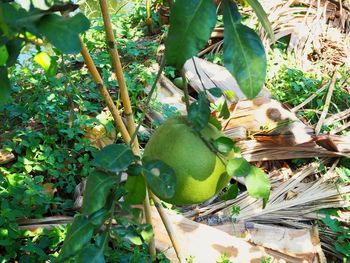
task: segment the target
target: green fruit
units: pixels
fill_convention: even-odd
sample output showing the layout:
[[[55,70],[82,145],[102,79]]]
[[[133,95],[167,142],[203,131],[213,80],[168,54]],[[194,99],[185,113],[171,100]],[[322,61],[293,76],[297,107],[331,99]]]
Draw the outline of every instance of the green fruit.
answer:
[[[175,78],[173,82],[175,86],[181,89],[183,89],[184,84],[183,79],[182,77],[177,77],[179,78]]]
[[[170,119],[158,128],[145,147],[144,156],[144,160],[160,160],[172,167],[176,175],[176,184],[175,195],[170,199],[163,200],[176,205],[201,203],[211,198],[225,187],[230,178],[226,172],[225,164],[220,160],[214,152],[212,152],[206,144],[193,130],[188,124],[185,117],[176,117]],[[212,125],[210,124],[200,132],[204,138],[214,140],[224,135]],[[158,186],[150,185],[150,188],[153,189]]]

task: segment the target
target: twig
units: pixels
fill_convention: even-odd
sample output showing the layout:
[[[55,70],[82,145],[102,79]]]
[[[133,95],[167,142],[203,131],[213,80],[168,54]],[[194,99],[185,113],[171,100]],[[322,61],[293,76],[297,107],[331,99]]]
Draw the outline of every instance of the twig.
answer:
[[[329,88],[325,102],[325,105],[319,120],[317,124],[315,129],[315,133],[316,135],[319,134],[329,109],[330,104],[334,89],[336,80],[337,80],[337,71],[335,70],[334,72],[330,83]]]
[[[309,97],[300,104],[291,109],[292,112],[295,112],[302,108],[310,102],[315,98],[328,87],[329,83],[328,81],[328,83],[324,85]]]
[[[350,122],[348,122],[346,123],[340,127],[331,131],[330,132],[331,135],[334,135],[344,130],[345,129],[350,127]]]
[[[164,210],[160,201],[153,193],[150,193],[150,195],[153,200],[155,204],[155,206],[160,216],[168,234],[170,238],[175,251],[179,261],[181,262],[179,263],[186,262],[185,259],[184,255],[182,255],[180,244],[176,238],[176,234],[172,226],[172,224]]]
[[[329,125],[335,122],[337,122],[345,119],[349,117],[350,117],[350,109],[346,109],[348,110],[345,110],[336,114],[335,114],[328,118],[324,121],[324,125]]]

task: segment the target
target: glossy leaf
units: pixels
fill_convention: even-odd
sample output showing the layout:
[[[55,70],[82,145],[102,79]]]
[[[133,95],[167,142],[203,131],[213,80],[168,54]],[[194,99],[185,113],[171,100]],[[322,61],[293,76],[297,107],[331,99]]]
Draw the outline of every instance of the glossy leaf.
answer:
[[[124,197],[125,202],[128,204],[140,204],[144,201],[146,193],[146,186],[144,177],[141,175],[137,175],[139,176],[128,176],[127,180],[125,184],[125,188],[127,192],[125,196]]]
[[[3,46],[0,46],[0,66],[2,66],[6,65],[7,61],[9,57],[9,52],[8,54],[7,47],[5,45],[1,45]]]
[[[9,57],[6,64],[7,64],[7,67],[10,67],[14,65],[17,60],[18,57],[23,46],[24,41],[16,39],[15,39],[8,41],[6,44],[9,55]]]
[[[154,193],[162,199],[169,199],[173,197],[175,193],[176,181],[175,173],[173,169],[169,166],[163,162],[159,160],[149,161],[144,164],[144,174],[147,182],[150,187]]]
[[[89,176],[87,180],[86,189],[84,193],[84,197],[82,211],[84,215],[90,215],[95,212],[99,210],[105,206],[110,191],[117,182],[117,176],[115,175],[96,170],[93,170]]]
[[[236,4],[228,0],[224,0],[223,19],[225,28],[224,35],[224,62],[225,66],[235,78],[244,94],[250,99],[255,97],[260,91],[265,81],[267,62],[264,48],[260,39],[254,30],[242,24]]]
[[[213,125],[219,130],[221,131],[222,130],[222,126],[220,121],[216,118],[211,116],[209,120],[209,123]]]
[[[263,200],[263,207],[265,207],[269,197],[271,185],[267,175],[260,169],[254,166],[252,166],[249,173],[245,179],[245,184],[247,188],[249,195],[255,198],[262,198]]]
[[[226,168],[227,173],[231,176],[238,176],[236,177],[246,176],[250,173],[251,165],[243,158],[236,158],[228,161]]]
[[[105,221],[109,213],[110,209],[110,207],[106,208],[107,207],[104,207],[94,212],[88,216],[88,219],[93,226],[96,227],[100,227]]]
[[[59,255],[58,260],[59,262],[63,262],[73,256],[77,255],[84,246],[89,243],[92,237],[93,233],[93,226],[87,218],[82,216],[83,215],[79,215],[75,217],[73,222],[67,233],[66,237]]]
[[[123,144],[112,144],[103,148],[103,149],[96,153],[94,160],[92,161],[92,165],[94,165],[108,171],[115,172],[115,173],[123,171],[127,169],[130,164],[136,160],[136,158],[133,154],[131,150],[127,145]]]
[[[237,184],[232,184],[229,188],[221,197],[222,199],[226,201],[231,200],[236,198],[239,192],[239,189]]]
[[[7,69],[6,67],[0,67],[0,106],[7,102],[10,96],[11,90],[10,82],[8,78],[8,74]]]
[[[6,35],[10,35],[12,33],[9,31],[22,31],[25,25],[26,30],[32,33],[36,33],[35,23],[39,21],[45,14],[38,9],[33,9],[27,12],[24,8],[18,8],[11,4],[7,3],[0,3],[0,28]]]
[[[214,146],[218,151],[219,152],[225,155],[229,154],[232,150],[234,146],[234,142],[230,138],[226,137],[220,137],[214,141]]]
[[[210,93],[212,95],[217,98],[221,97],[223,94],[222,90],[220,88],[214,87],[216,88],[212,88],[208,90]]]
[[[79,263],[87,263],[85,262],[94,263],[104,263],[106,262],[104,257],[103,250],[102,248],[98,247],[95,245],[89,245],[80,251],[78,258],[77,256],[77,258],[76,262]]]
[[[202,0],[193,0],[189,1],[185,0],[177,0],[172,7],[170,17],[170,24],[168,36],[165,43],[165,57],[168,64],[180,69],[182,68],[186,60],[197,54],[206,44],[216,23],[216,8],[214,1]]]
[[[205,95],[204,92],[200,92],[199,95],[198,100],[190,105],[188,112],[188,118],[191,123],[192,123],[193,127],[196,131],[200,131],[207,126],[208,123],[210,118],[210,111],[209,104]]]
[[[143,244],[141,237],[134,231],[133,232],[130,228],[130,230],[126,232],[124,237],[128,240],[133,244],[139,246]]]
[[[52,44],[64,53],[74,54],[79,53],[81,49],[81,45],[79,37],[79,34],[89,29],[89,21],[83,14],[79,13],[74,16],[69,18],[65,18],[61,16],[55,14],[51,14],[47,15],[40,20],[37,26],[40,33],[46,37]]]
[[[265,30],[268,34],[270,38],[273,42],[275,41],[275,37],[274,34],[270,21],[269,21],[266,13],[258,0],[247,0],[247,1],[251,7],[252,7],[258,18]]]
[[[142,165],[138,164],[132,164],[128,166],[127,172],[128,176],[137,176],[142,175],[143,168]]]
[[[37,54],[36,54],[34,58],[34,61],[42,67],[45,71],[47,76],[50,77],[54,76],[56,74],[57,70],[57,64],[56,60],[52,59],[52,57],[46,52],[41,52]]]
[[[227,103],[227,101],[225,100],[223,105],[222,106],[219,116],[220,117],[225,118],[223,119],[228,119],[230,117],[230,113]]]
[[[149,242],[154,235],[154,232],[152,226],[148,224],[141,225],[142,229],[140,233],[140,234],[144,241]]]

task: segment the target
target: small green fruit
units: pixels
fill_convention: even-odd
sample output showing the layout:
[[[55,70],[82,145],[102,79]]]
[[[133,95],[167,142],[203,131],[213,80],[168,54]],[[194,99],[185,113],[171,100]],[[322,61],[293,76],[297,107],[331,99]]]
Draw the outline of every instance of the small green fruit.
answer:
[[[181,89],[183,89],[184,84],[183,79],[182,77],[179,77],[175,78],[173,82],[175,86],[176,86]]]
[[[170,199],[164,201],[177,205],[201,203],[209,199],[224,188],[228,183],[230,178],[226,172],[225,164],[220,160],[214,152],[212,152],[206,144],[193,130],[189,125],[185,117],[176,117],[168,120],[158,128],[145,147],[144,156],[144,160],[160,160],[172,167],[176,175],[176,187],[174,196]],[[224,135],[212,125],[210,124],[200,132],[204,138],[214,140]],[[150,185],[150,188],[153,189],[158,186]]]

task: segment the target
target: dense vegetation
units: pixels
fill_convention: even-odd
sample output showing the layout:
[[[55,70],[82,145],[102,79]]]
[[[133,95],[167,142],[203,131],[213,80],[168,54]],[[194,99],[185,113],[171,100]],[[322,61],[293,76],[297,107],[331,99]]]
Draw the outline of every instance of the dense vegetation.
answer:
[[[68,232],[66,226],[56,225],[51,229],[41,228],[32,231],[29,227],[19,227],[28,219],[36,219],[54,216],[74,216],[76,212],[75,193],[78,184],[88,177],[95,169],[92,161],[99,157],[99,153],[93,140],[87,134],[100,124],[113,141],[116,129],[111,115],[106,109],[100,94],[88,71],[80,54],[64,54],[55,46],[35,42],[36,38],[29,35],[23,40],[28,43],[17,61],[8,67],[9,79],[12,93],[0,107],[0,140],[1,148],[18,156],[15,161],[0,166],[0,261],[36,262],[55,261]],[[142,121],[142,109],[154,108],[167,118],[176,114],[173,109],[154,100],[147,106],[145,87],[151,86],[156,78],[156,65],[159,45],[163,43],[169,26],[161,26],[159,16],[153,9],[152,18],[153,27],[159,31],[151,36],[147,27],[147,12],[142,3],[135,3],[128,14],[121,14],[114,9],[112,19],[125,77],[137,123]],[[292,107],[298,105],[321,87],[331,77],[326,74],[306,73],[298,69],[292,55],[288,55],[282,42],[270,49],[267,67],[269,72],[266,84],[276,99]],[[134,216],[119,216],[115,218],[119,226],[112,230],[110,244],[105,247],[104,254],[107,262],[151,262],[147,244],[152,236],[152,228],[147,224],[140,224],[140,211],[118,202],[119,210]],[[105,35],[102,18],[90,18],[90,29],[81,36],[115,101],[119,99],[119,86],[114,76],[110,77],[111,63],[105,45]],[[341,88],[346,80],[347,67],[339,69],[343,76],[336,84],[335,99],[329,110],[335,113],[350,107],[350,94]],[[302,113],[305,118],[313,124],[317,122],[317,112],[324,108],[323,102],[328,90],[324,90],[309,106],[310,110]],[[333,220],[324,222],[340,233],[341,241],[350,239],[349,234]],[[350,181],[350,166],[347,160],[343,160],[343,164],[339,169],[344,181]],[[105,241],[105,233],[94,235],[90,252],[96,254],[94,249]],[[180,76],[180,71],[171,66],[165,66],[164,73],[172,80]],[[232,65],[225,60],[225,54],[218,53],[207,58],[219,63]],[[139,135],[140,143],[143,147],[149,138],[147,132]],[[326,131],[339,127],[341,123],[333,123],[322,130]],[[160,252],[157,256],[158,262],[169,262]],[[119,188],[114,197],[121,197],[126,189]],[[349,248],[346,244],[342,249],[344,255],[349,255]],[[156,128],[158,123],[142,123],[152,128]],[[259,89],[254,88],[248,96],[254,97]],[[282,63],[275,65],[277,55]],[[122,142],[121,136],[117,133],[116,140]],[[51,63],[45,66],[47,55]],[[176,65],[177,59],[169,64]]]

